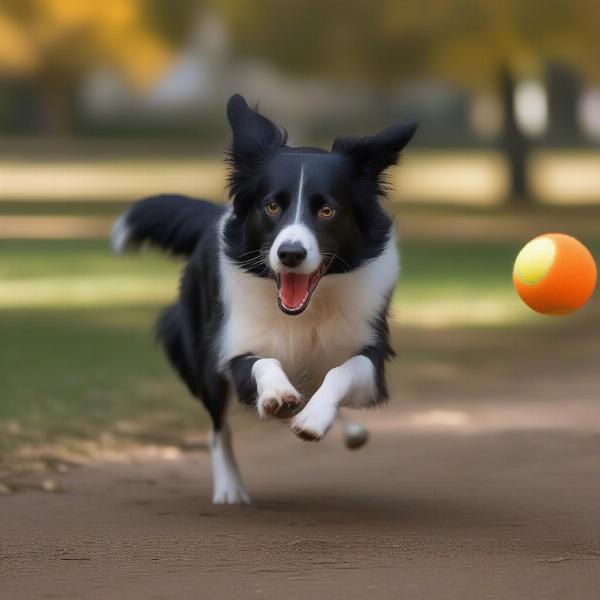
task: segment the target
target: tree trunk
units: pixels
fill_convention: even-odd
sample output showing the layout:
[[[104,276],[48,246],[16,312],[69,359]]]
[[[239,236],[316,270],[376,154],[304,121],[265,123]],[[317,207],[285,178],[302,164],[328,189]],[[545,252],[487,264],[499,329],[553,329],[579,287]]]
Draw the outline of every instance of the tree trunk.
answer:
[[[501,70],[500,76],[501,98],[504,114],[504,128],[501,146],[506,156],[509,168],[510,177],[509,202],[515,204],[528,204],[532,199],[527,173],[527,164],[530,147],[528,141],[519,128],[516,119],[514,98],[515,80],[507,67]]]
[[[72,116],[71,87],[55,79],[49,78],[41,78],[40,83],[41,113],[41,125],[42,133],[50,135],[64,135],[71,132],[72,124]]]

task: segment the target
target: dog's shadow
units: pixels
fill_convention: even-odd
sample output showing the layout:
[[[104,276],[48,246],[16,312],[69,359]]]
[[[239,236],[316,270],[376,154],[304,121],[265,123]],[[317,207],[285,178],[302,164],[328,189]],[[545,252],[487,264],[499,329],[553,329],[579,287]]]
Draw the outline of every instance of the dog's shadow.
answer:
[[[264,513],[266,519],[270,520],[277,515],[293,516],[294,521],[317,524],[320,522],[364,528],[365,525],[376,528],[380,524],[383,528],[420,526],[440,528],[446,526],[454,529],[464,527],[472,528],[478,524],[482,526],[502,520],[511,511],[507,507],[487,506],[462,500],[453,499],[433,500],[429,498],[412,496],[390,497],[379,497],[363,494],[348,496],[305,496],[300,500],[287,496],[263,498],[258,498],[251,510],[257,514]]]
[[[304,493],[301,497],[275,494],[255,496],[252,504],[244,506],[214,506],[208,498],[203,499],[197,496],[163,498],[151,504],[156,515],[166,514],[185,519],[210,519],[211,523],[225,518],[230,525],[233,519],[243,529],[245,524],[264,530],[287,526],[315,531],[332,526],[343,528],[347,533],[367,531],[385,533],[414,530],[425,531],[488,529],[504,525],[519,527],[520,523],[515,521],[516,508],[495,503],[491,504],[447,497],[435,499],[417,496],[383,497],[365,494],[340,496]],[[526,516],[521,523],[526,525]]]

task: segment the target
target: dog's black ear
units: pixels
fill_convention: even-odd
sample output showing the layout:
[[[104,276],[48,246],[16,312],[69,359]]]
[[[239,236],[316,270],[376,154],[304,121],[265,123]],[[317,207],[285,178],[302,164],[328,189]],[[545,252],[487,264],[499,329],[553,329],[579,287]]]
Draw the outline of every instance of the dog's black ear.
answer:
[[[377,179],[383,171],[397,162],[401,151],[412,138],[417,128],[417,124],[392,126],[372,136],[360,137],[341,137],[336,139],[332,147],[332,151],[348,156],[352,161],[357,172],[361,176],[370,176]]]
[[[267,156],[285,144],[286,140],[286,133],[280,129],[271,121],[256,111],[249,108],[244,98],[237,93],[229,99],[227,106],[227,116],[232,129],[233,137],[230,152],[234,166],[238,166],[240,162],[254,158]]]

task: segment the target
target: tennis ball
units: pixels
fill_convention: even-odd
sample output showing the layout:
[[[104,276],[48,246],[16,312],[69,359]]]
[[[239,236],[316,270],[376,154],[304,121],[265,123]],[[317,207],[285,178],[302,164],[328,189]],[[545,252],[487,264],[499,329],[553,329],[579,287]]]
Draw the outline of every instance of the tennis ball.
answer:
[[[597,273],[595,262],[589,250],[578,240],[566,234],[545,234],[535,238],[524,246],[517,256],[513,271],[513,283],[520,297],[529,307],[538,312],[549,315],[565,315],[583,306],[590,298],[595,288]]]

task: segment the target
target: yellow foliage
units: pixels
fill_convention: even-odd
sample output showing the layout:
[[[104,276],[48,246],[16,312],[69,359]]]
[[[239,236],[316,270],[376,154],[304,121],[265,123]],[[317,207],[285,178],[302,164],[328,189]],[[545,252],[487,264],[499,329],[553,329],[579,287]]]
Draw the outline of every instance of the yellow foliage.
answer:
[[[547,59],[563,60],[582,70],[589,77],[600,81],[600,0],[257,0],[213,0],[230,31],[234,50],[240,53],[265,59],[291,72],[370,82],[383,86],[395,86],[404,79],[429,76],[444,77],[477,85],[495,83],[500,67],[507,67],[516,74],[531,73],[541,68]]]
[[[0,13],[0,71],[12,73],[29,73],[33,71],[37,62],[37,56],[33,51],[30,44],[19,25],[5,15]]]
[[[71,78],[92,67],[112,65],[118,69],[135,85],[144,86],[151,84],[164,70],[171,60],[171,50],[158,34],[148,26],[146,4],[143,0],[19,0],[0,7],[0,71],[56,78]]]

